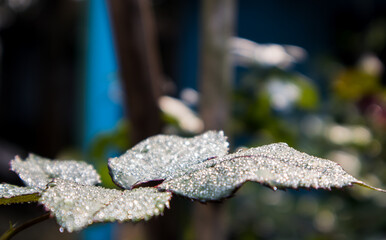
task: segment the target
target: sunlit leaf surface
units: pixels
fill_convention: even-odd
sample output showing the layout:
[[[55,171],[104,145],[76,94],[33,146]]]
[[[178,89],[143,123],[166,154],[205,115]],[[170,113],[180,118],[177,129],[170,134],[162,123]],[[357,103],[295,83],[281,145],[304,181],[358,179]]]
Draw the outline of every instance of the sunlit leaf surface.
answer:
[[[38,201],[40,191],[34,188],[28,187],[19,187],[14,185],[8,184],[0,184],[0,205],[5,204],[21,203]]]
[[[41,189],[45,189],[47,184],[54,178],[58,178],[66,180],[70,180],[81,184],[92,185],[100,183],[100,177],[94,168],[90,165],[84,162],[69,160],[51,160],[31,154],[24,160],[17,156],[11,162],[11,169],[18,174],[27,186]]]
[[[154,188],[139,188],[124,191],[93,186],[78,184],[74,182],[59,179],[55,179],[49,186],[47,190],[43,191],[40,201],[47,209],[51,211],[56,218],[59,224],[70,232],[79,230],[95,222],[116,221],[136,221],[144,219],[146,220],[153,216],[161,214],[165,207],[168,207],[171,196],[171,192],[160,192]]]
[[[228,143],[222,131],[218,132],[213,131],[209,131],[201,135],[191,138],[184,138],[176,136],[159,135],[146,139],[138,144],[121,156],[117,158],[113,158],[109,160],[109,166],[114,182],[126,189],[130,189],[133,185],[155,180],[171,179],[184,174],[194,168],[196,164],[200,163],[212,157],[225,155],[228,151]]]
[[[177,194],[202,201],[208,201],[219,200],[231,196],[235,190],[247,181],[254,181],[271,187],[275,190],[278,188],[317,188],[329,189],[333,187],[338,188],[351,185],[355,183],[361,185],[372,188],[379,191],[384,191],[367,185],[345,172],[341,166],[334,162],[328,160],[315,157],[300,152],[283,143],[278,143],[250,149],[210,160],[201,164],[198,169],[180,177],[163,182],[159,187],[160,189],[169,190]]]

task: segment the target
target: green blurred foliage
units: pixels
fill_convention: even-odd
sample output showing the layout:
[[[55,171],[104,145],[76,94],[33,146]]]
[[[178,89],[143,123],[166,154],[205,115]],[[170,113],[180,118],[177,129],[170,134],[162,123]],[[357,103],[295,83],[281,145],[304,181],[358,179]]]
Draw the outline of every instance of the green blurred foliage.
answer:
[[[296,141],[298,129],[298,122],[299,118],[303,113],[315,110],[319,104],[319,97],[315,86],[310,80],[299,74],[275,68],[268,69],[254,68],[243,76],[240,83],[235,89],[232,102],[233,112],[232,116],[234,137],[252,139],[248,145],[259,145],[268,143],[281,141],[286,142],[291,145]],[[298,114],[291,114],[295,112]]]
[[[234,94],[233,130],[232,137],[238,144],[250,147],[268,143],[282,141],[299,150],[321,157],[328,158],[339,163],[348,171],[360,179],[380,187],[386,185],[386,92],[380,81],[380,75],[375,72],[369,72],[361,66],[344,66],[336,59],[325,66],[332,67],[326,71],[331,90],[322,100],[318,97],[319,87],[307,78],[296,73],[275,69],[250,69],[242,79]],[[236,197],[225,203],[232,220],[229,232],[231,239],[386,239],[386,195],[356,187],[345,190],[335,190],[331,192],[312,190],[294,190],[274,192],[257,184],[248,183],[239,190]],[[298,88],[297,93],[291,97],[286,91],[291,90],[289,83]],[[279,86],[279,94],[272,90],[272,85]],[[280,101],[275,103],[276,93]],[[285,99],[286,103],[281,103],[281,98]]]
[[[93,141],[90,148],[87,158],[92,161],[98,172],[101,176],[103,186],[114,188],[118,187],[114,184],[110,175],[106,160],[109,157],[114,157],[118,156],[122,154],[130,148],[129,133],[130,135],[130,125],[128,121],[124,119],[119,121],[115,129],[111,131],[100,133]]]
[[[372,94],[380,90],[379,78],[376,76],[363,70],[356,68],[351,69],[345,69],[340,72],[334,81],[333,90],[336,95],[344,100],[355,101],[359,100],[365,96]]]
[[[317,85],[300,74],[277,69],[251,68],[244,76],[235,90],[233,102],[233,141],[248,147],[274,142],[282,141],[299,150],[338,162],[350,173],[359,179],[380,187],[386,186],[386,87],[381,80],[384,75],[385,64],[379,59],[386,46],[386,24],[384,20],[375,19],[362,34],[347,33],[338,46],[347,55],[361,51],[357,59],[351,59],[350,63],[346,65],[345,60],[333,55],[316,56],[316,59],[324,59],[313,74],[320,76],[325,80]],[[294,190],[274,192],[257,184],[247,183],[238,192],[236,197],[225,203],[232,220],[229,227],[230,239],[386,239],[386,195],[358,187],[343,190],[321,191]],[[277,94],[287,97],[285,107],[278,108],[273,100],[275,93],[269,86],[278,81],[290,83],[299,89],[296,100],[286,93],[285,84],[281,84],[283,90]],[[323,97],[318,97],[319,93],[323,93]],[[365,40],[361,46],[360,40]]]

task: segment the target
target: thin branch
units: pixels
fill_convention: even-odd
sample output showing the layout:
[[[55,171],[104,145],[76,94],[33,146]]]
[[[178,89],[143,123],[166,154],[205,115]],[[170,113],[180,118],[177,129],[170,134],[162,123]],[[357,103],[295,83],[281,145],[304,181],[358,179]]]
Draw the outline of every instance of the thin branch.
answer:
[[[47,213],[43,215],[33,219],[19,226],[11,225],[9,229],[0,237],[0,240],[8,240],[18,233],[34,225],[50,218],[50,213]]]

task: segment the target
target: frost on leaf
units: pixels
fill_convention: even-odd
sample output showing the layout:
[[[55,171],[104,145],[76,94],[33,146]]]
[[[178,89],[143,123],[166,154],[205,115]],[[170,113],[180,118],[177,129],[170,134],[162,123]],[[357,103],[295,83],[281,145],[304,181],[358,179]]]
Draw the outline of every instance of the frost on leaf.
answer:
[[[126,190],[124,191],[80,184],[65,180],[55,179],[42,194],[40,201],[49,210],[55,215],[59,224],[70,232],[79,230],[95,222],[116,221],[136,221],[144,219],[146,220],[153,216],[161,214],[166,206],[169,207],[169,201],[171,197],[171,193],[167,192],[161,192],[154,188],[139,188],[132,190]]]
[[[219,200],[228,197],[244,183],[248,181],[258,182],[274,189],[281,188],[317,188],[329,189],[333,187],[338,188],[355,184],[362,185],[380,191],[385,191],[367,185],[345,172],[341,166],[334,162],[305,154],[291,148],[286,143],[278,143],[250,149],[210,160],[201,164],[196,170],[177,178],[165,181],[157,187],[191,198],[203,201],[208,201]]]
[[[70,180],[81,184],[92,185],[100,183],[100,177],[94,168],[90,165],[84,162],[69,160],[51,160],[31,154],[24,160],[17,156],[11,162],[11,169],[18,174],[27,186],[41,189],[45,189],[47,184],[54,178],[58,178],[66,180]]]
[[[214,131],[210,131],[192,138],[184,138],[176,136],[160,135],[148,138],[138,144],[121,156],[117,158],[113,158],[109,160],[109,166],[114,182],[124,188],[129,189],[134,185],[138,185],[145,182],[158,180],[171,179],[184,174],[194,168],[198,164],[212,157],[225,155],[228,151],[228,143],[222,131],[218,132]]]
[[[36,189],[28,187],[19,187],[14,185],[8,184],[0,184],[0,205],[7,204],[20,203],[37,201],[39,198],[40,191]]]

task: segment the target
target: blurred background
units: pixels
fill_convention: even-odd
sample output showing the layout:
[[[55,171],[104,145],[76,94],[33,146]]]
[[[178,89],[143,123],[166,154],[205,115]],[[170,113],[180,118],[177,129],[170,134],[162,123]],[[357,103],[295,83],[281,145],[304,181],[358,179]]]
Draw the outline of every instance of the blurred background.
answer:
[[[113,187],[107,168],[107,157],[117,156],[141,140],[158,133],[192,136],[209,129],[223,129],[230,140],[232,152],[241,147],[251,147],[276,142],[284,142],[301,151],[338,162],[351,174],[372,185],[386,188],[386,79],[385,75],[386,51],[386,2],[381,0],[325,1],[195,0],[89,0],[0,0],[0,182],[23,184],[9,169],[9,162],[16,154],[24,157],[30,152],[49,158],[86,160],[93,164],[102,176],[105,186]],[[53,218],[16,235],[15,239],[309,239],[386,239],[386,198],[384,194],[358,187],[331,191],[301,190],[273,191],[256,183],[247,183],[233,197],[220,204],[202,204],[175,197],[165,214],[146,223],[97,224],[78,233],[61,233]],[[0,206],[0,234],[7,230],[10,222],[21,223],[43,214],[45,209],[35,203],[15,206]]]

